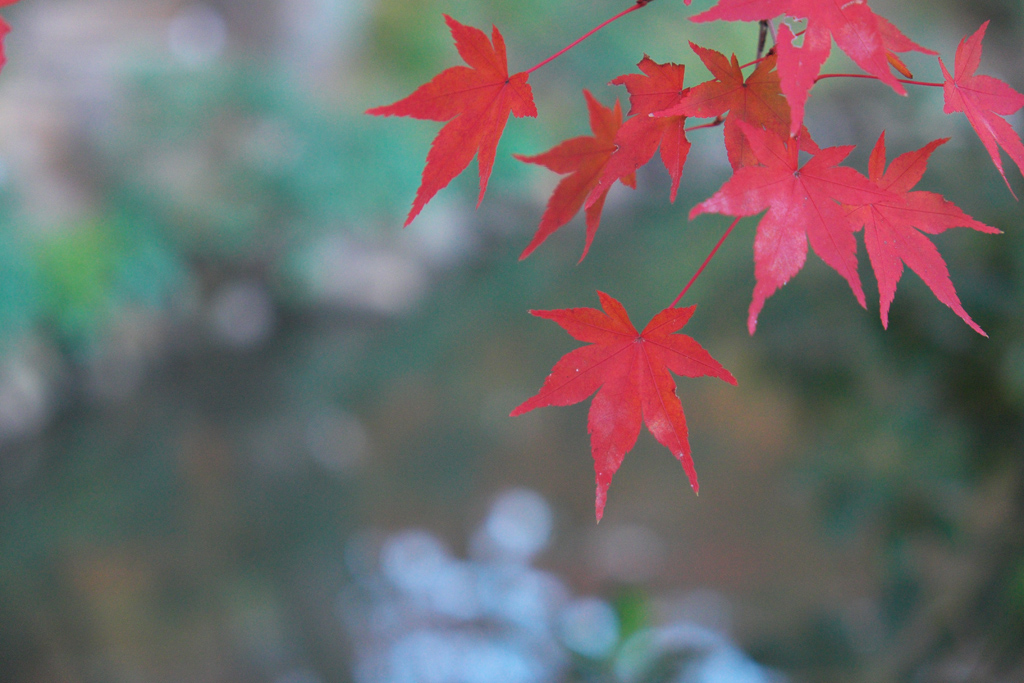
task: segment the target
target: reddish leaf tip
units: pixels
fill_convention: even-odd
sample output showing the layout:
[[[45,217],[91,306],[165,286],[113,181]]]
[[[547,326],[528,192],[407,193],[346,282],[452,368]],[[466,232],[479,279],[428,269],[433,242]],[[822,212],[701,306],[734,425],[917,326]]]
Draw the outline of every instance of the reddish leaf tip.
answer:
[[[509,417],[516,417],[530,411],[522,408],[525,402],[517,406],[510,412]]]

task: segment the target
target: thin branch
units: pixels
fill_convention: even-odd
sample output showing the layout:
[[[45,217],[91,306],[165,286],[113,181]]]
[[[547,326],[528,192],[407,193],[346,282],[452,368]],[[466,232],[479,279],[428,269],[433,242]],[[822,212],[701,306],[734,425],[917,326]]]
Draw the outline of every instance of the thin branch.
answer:
[[[866,74],[823,74],[816,77],[815,82],[829,78],[855,78],[881,80],[878,76]],[[902,83],[922,86],[937,87],[943,87],[945,83],[927,82],[919,81],[908,79],[895,79]]]
[[[747,63],[740,66],[741,69],[745,69],[749,67],[757,64],[771,56],[775,54],[775,47],[769,49],[766,55]]]
[[[679,294],[670,305],[669,308],[676,306],[701,274],[712,259],[731,232],[738,223],[741,217],[736,217],[723,234],[704,261]]]
[[[649,4],[652,0],[638,0],[635,4],[600,24],[586,33],[578,39],[541,62],[524,72],[529,74],[542,67],[569,51],[598,31],[617,20]]]
[[[723,123],[725,119],[724,115],[719,115],[712,121],[708,123],[693,126],[684,128],[684,132],[689,132],[695,130],[707,128],[717,127]]]

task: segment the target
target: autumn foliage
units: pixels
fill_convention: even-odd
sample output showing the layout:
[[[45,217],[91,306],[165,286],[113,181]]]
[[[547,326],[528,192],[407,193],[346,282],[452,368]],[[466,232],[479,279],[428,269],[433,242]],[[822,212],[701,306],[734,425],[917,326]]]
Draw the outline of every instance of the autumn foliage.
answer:
[[[722,0],[690,20],[695,22],[728,21],[758,22],[760,35],[756,52],[748,62],[690,42],[690,47],[712,78],[688,85],[684,63],[657,63],[644,54],[635,71],[613,79],[611,85],[625,86],[630,106],[625,118],[618,102],[606,107],[589,91],[583,90],[592,134],[569,139],[543,153],[516,157],[563,175],[545,207],[539,227],[520,257],[525,259],[582,210],[585,215],[585,238],[581,260],[592,246],[608,192],[616,182],[635,188],[637,170],[658,156],[671,178],[669,201],[675,201],[691,146],[688,131],[721,126],[732,174],[713,195],[690,209],[689,218],[712,212],[734,218],[695,280],[740,218],[761,214],[753,244],[755,283],[747,324],[752,335],[767,300],[803,268],[809,248],[846,281],[859,304],[867,307],[858,269],[858,236],[860,231],[879,286],[881,321],[887,328],[891,303],[905,266],[919,275],[937,297],[979,334],[986,334],[961,306],[945,262],[928,236],[959,226],[993,234],[999,231],[976,220],[937,193],[916,189],[931,155],[948,140],[940,139],[896,156],[888,166],[884,131],[871,152],[867,175],[844,164],[855,145],[820,148],[803,122],[813,89],[822,78],[875,78],[902,96],[909,86],[942,87],[946,114],[963,112],[1009,187],[999,149],[1024,170],[1024,144],[1005,118],[1024,108],[1024,96],[1000,80],[979,74],[987,22],[957,46],[952,74],[938,57],[943,82],[916,81],[898,54],[912,51],[937,57],[937,52],[917,44],[861,0],[844,3],[819,0]],[[512,411],[515,416],[539,407],[577,403],[593,395],[588,421],[597,485],[596,513],[600,520],[611,478],[636,440],[642,423],[680,460],[695,491],[697,485],[684,416],[672,374],[689,377],[712,376],[735,384],[735,379],[694,340],[676,332],[690,319],[695,307],[675,308],[690,284],[639,333],[618,300],[599,292],[603,310],[580,308],[532,312],[557,323],[578,340],[589,343],[558,360],[539,392]],[[422,180],[405,225],[477,156],[482,200],[508,116],[537,116],[528,76],[562,52],[528,70],[509,75],[504,38],[496,27],[487,34],[444,16],[465,66],[450,67],[397,103],[368,110],[373,115],[411,117],[445,122],[428,152]],[[834,42],[864,73],[821,74]],[[652,0],[640,0],[593,31],[645,6]],[[793,27],[791,19],[804,22],[802,31]],[[775,44],[765,51],[768,33]]]
[[[582,401],[597,392],[591,404],[588,422],[597,481],[596,511],[598,519],[602,517],[608,487],[624,456],[635,445],[643,422],[659,442],[666,446],[681,463],[695,492],[699,486],[689,447],[687,423],[670,372],[687,377],[713,376],[736,385],[735,378],[690,337],[676,333],[693,315],[695,307],[680,308],[670,307],[657,314],[640,333],[632,324],[623,306],[608,294],[598,292],[604,312],[589,308],[531,312],[537,316],[553,320],[575,338],[591,344],[568,353],[557,363],[537,394],[514,409],[510,415],[516,416],[539,407],[568,405]]]
[[[593,192],[601,179],[610,159],[617,150],[616,139],[622,123],[622,110],[617,100],[613,108],[604,107],[589,91],[584,90],[593,136],[581,136],[564,141],[546,152],[533,156],[515,155],[522,161],[544,166],[557,173],[569,175],[561,180],[548,202],[536,234],[521,254],[520,259],[525,259],[548,237],[571,220],[593,194],[593,199],[586,208],[586,239],[581,260],[586,256],[598,227],[601,214],[611,183],[598,192]],[[619,180],[628,187],[635,188],[635,173],[630,172],[612,180]]]
[[[427,203],[467,167],[474,157],[478,158],[480,185],[479,202],[483,199],[494,162],[498,143],[510,114],[520,117],[535,117],[537,113],[526,73],[508,74],[505,42],[497,28],[493,28],[490,41],[481,30],[461,24],[445,14],[457,50],[468,66],[457,66],[446,70],[405,98],[391,105],[370,109],[367,113],[380,116],[406,116],[437,121],[448,121],[436,137],[428,154],[422,182],[405,223],[409,225]]]

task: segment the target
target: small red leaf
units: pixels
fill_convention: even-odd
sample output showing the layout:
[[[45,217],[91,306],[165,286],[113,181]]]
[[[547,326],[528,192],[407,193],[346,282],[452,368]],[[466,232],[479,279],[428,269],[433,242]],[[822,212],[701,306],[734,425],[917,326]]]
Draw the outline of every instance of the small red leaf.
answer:
[[[616,180],[630,176],[650,161],[659,149],[661,158],[672,179],[669,199],[674,202],[690,146],[684,131],[684,116],[653,118],[651,114],[668,108],[676,104],[686,91],[683,85],[685,66],[671,63],[658,64],[645,55],[638,66],[643,73],[623,75],[613,80],[612,85],[625,85],[630,95],[630,116],[615,135],[616,150],[606,164],[597,183],[585,200],[588,208],[596,204]]]
[[[1024,144],[1007,121],[1002,117],[1014,114],[1024,106],[1024,96],[1002,81],[989,76],[975,75],[982,55],[982,41],[989,22],[986,21],[974,34],[961,40],[955,55],[955,75],[951,76],[940,58],[940,66],[945,78],[944,89],[945,113],[963,112],[978,135],[1011,192],[1016,197],[1005,174],[999,152],[1000,146],[1024,173]]]
[[[468,166],[475,155],[478,159],[480,186],[478,202],[482,201],[492,169],[498,143],[510,113],[517,117],[535,117],[537,112],[526,72],[508,75],[505,43],[497,27],[492,28],[491,40],[480,30],[460,23],[444,14],[460,56],[469,66],[459,66],[446,69],[407,97],[390,105],[370,109],[365,113],[378,116],[406,116],[437,121],[449,121],[438,134],[431,145],[416,198],[405,222],[406,227],[438,191],[445,187]]]
[[[568,405],[580,402],[597,392],[591,404],[588,422],[596,480],[596,515],[599,522],[603,514],[608,488],[626,453],[633,448],[643,422],[659,442],[666,446],[681,463],[694,490],[700,490],[691,455],[685,418],[670,372],[687,377],[713,376],[735,385],[735,378],[690,337],[674,333],[683,327],[693,314],[695,307],[664,309],[640,332],[632,325],[624,308],[618,301],[598,291],[603,309],[581,308],[530,312],[535,315],[555,321],[577,340],[591,343],[566,354],[555,365],[538,393],[514,409],[510,416],[517,416],[539,407]]]
[[[738,126],[738,121],[744,121],[755,127],[764,127],[782,137],[787,137],[790,125],[790,110],[780,88],[775,55],[769,55],[760,61],[753,72],[745,80],[735,53],[729,60],[720,52],[691,43],[691,47],[715,78],[690,88],[676,105],[656,113],[656,117],[680,115],[705,118],[719,117],[729,112],[724,122],[724,137],[728,157],[733,168],[758,163],[751,151],[746,137]]]
[[[869,179],[878,189],[892,193],[893,197],[873,201],[855,208],[849,217],[856,226],[864,226],[867,251],[879,284],[880,312],[883,326],[887,328],[890,307],[905,264],[921,277],[940,301],[948,306],[978,333],[987,336],[965,311],[953,287],[946,264],[932,242],[922,233],[937,234],[954,227],[967,227],[986,233],[1001,232],[972,218],[939,194],[923,191],[910,191],[922,177],[931,153],[949,139],[934,140],[923,148],[898,156],[885,171],[886,153],[884,133],[878,139],[869,161]]]
[[[520,256],[522,261],[552,234],[571,220],[582,207],[587,196],[596,185],[600,175],[616,148],[614,141],[622,121],[622,112],[618,100],[610,110],[599,102],[584,89],[593,136],[581,136],[564,141],[546,152],[533,156],[514,155],[522,161],[542,165],[560,174],[569,174],[559,182],[548,202],[536,234]],[[600,222],[600,216],[608,190],[606,189],[594,204],[586,209],[586,240],[580,261],[586,256]],[[635,187],[634,175],[618,178],[629,187]]]

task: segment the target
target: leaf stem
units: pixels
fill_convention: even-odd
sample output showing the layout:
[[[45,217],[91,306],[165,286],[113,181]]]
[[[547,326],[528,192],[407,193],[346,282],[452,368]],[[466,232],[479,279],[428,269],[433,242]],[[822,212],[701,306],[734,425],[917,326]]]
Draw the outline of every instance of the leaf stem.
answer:
[[[823,74],[816,77],[815,82],[828,78],[855,78],[881,80],[878,76],[867,74]],[[916,80],[902,79],[895,79],[902,83],[922,86],[937,87],[944,87],[943,83],[917,81]]]
[[[701,274],[738,223],[741,217],[736,217],[728,227],[700,266],[679,294],[668,307],[670,308],[676,306]]]
[[[632,6],[598,25],[564,48],[524,72],[525,74],[529,74],[544,66],[572,49],[598,31],[617,20],[649,4],[652,0],[638,0]]]
[[[720,115],[712,121],[708,123],[693,126],[684,128],[684,132],[689,132],[695,130],[707,128],[716,127],[720,125],[724,122],[725,118],[723,115]]]
[[[766,55],[747,63],[740,66],[740,69],[745,69],[749,67],[757,64],[775,53],[774,49],[770,49]]]

